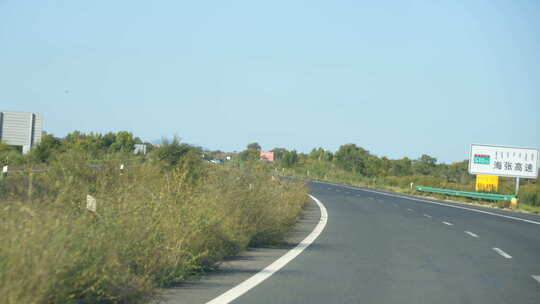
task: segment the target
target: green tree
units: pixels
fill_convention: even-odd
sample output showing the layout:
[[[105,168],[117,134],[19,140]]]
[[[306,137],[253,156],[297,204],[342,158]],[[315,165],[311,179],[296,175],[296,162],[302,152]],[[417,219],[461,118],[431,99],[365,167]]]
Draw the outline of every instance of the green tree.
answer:
[[[57,138],[50,134],[43,133],[41,141],[32,149],[31,154],[31,158],[39,162],[48,162],[52,155],[61,151],[62,144],[61,140]]]
[[[249,150],[252,150],[261,151],[261,147],[258,143],[254,142],[255,143],[251,143],[247,145],[247,149]]]
[[[368,160],[369,156],[369,152],[361,147],[358,147],[354,144],[347,144],[341,146],[335,154],[335,158],[336,164],[339,168],[356,173],[363,175],[366,175],[366,164]]]
[[[115,143],[116,139],[116,134],[112,132],[108,132],[108,133],[102,136],[101,139],[101,145],[104,149],[108,149]]]
[[[274,152],[274,159],[277,161],[281,160],[288,151],[287,149],[283,148],[275,148],[270,151],[273,152]]]
[[[116,135],[114,143],[110,146],[110,150],[113,152],[132,152],[134,149],[135,141],[131,132],[123,131],[119,131]]]
[[[281,165],[286,168],[290,168],[294,166],[294,165],[298,163],[298,153],[294,150],[290,151],[285,152],[283,157],[281,160]]]
[[[435,171],[437,159],[426,154],[423,154],[419,159],[414,162],[413,169],[415,174],[428,175],[432,174]]]
[[[388,176],[392,174],[392,161],[386,157],[379,158],[375,157],[376,159],[377,167],[375,172],[373,172],[371,176]]]
[[[444,171],[441,175],[446,178],[448,182],[467,184],[474,180],[474,175],[470,175],[468,171],[468,159],[460,162],[455,162],[449,165],[446,165]]]
[[[260,151],[251,149],[246,149],[238,154],[239,159],[243,161],[252,161],[260,159]]]
[[[320,147],[318,148],[313,148],[309,155],[309,158],[312,159],[320,161],[332,161],[333,157],[333,156],[332,152],[326,150]]]
[[[191,151],[195,152],[194,148],[187,144],[181,143],[179,138],[175,136],[171,142],[165,139],[162,142],[162,146],[155,151],[156,154],[159,160],[163,161],[171,166],[176,166],[187,153]]]
[[[409,158],[405,157],[397,160],[393,160],[392,163],[391,175],[396,176],[407,176],[412,175],[412,162]]]
[[[80,141],[85,138],[85,135],[81,132],[77,130],[67,134],[64,138],[64,142],[67,144],[76,144]]]
[[[260,155],[261,147],[257,142],[248,144],[246,150],[243,151],[239,153],[239,159],[243,161],[251,161],[258,160],[260,159]]]
[[[107,152],[103,149],[101,135],[92,133],[86,134],[76,130],[76,131],[70,133],[64,138],[63,143],[66,150],[76,150],[83,151],[89,153],[92,157],[96,158]]]

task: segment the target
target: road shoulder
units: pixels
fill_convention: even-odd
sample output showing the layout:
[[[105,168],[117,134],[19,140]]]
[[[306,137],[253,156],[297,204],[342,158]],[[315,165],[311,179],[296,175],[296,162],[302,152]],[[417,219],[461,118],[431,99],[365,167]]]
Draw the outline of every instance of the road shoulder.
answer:
[[[283,244],[277,247],[251,248],[239,255],[228,259],[220,263],[218,270],[203,275],[199,280],[180,284],[172,288],[163,289],[160,298],[157,303],[164,303],[168,304],[179,303],[205,303],[220,295],[230,289],[257,273],[276,260],[293,248],[312,232],[312,231],[319,222],[321,214],[320,210],[316,203],[310,200],[303,211],[299,220],[295,225]]]

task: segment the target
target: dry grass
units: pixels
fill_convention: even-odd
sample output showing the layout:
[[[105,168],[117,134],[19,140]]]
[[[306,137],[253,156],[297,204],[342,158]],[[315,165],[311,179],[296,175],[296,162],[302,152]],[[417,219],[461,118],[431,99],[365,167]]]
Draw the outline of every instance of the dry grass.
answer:
[[[133,164],[121,172],[118,161],[108,161],[102,168],[89,170],[90,161],[82,154],[68,153],[50,166],[49,170],[34,177],[34,193],[32,201],[26,199],[25,177],[12,175],[2,183],[4,191],[9,190],[10,196],[4,196],[0,206],[0,280],[0,296],[4,303],[143,303],[155,295],[155,288],[188,279],[202,270],[210,268],[218,261],[226,256],[236,254],[250,244],[268,244],[280,241],[295,222],[306,200],[307,190],[303,184],[272,178],[267,169],[259,165],[240,168],[207,165],[195,159],[187,159],[178,168],[169,169],[158,163]],[[85,209],[87,193],[97,197],[97,214]]]

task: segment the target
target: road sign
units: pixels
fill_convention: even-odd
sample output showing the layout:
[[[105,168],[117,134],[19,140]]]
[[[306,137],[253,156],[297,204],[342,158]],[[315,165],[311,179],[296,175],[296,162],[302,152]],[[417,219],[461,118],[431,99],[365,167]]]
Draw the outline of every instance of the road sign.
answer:
[[[538,175],[538,160],[539,154],[538,149],[529,148],[472,144],[471,147],[469,161],[469,173],[478,175],[491,175],[522,178],[536,178]]]
[[[488,192],[497,192],[498,190],[499,178],[498,176],[490,175],[477,175],[476,178],[476,182],[475,191]]]

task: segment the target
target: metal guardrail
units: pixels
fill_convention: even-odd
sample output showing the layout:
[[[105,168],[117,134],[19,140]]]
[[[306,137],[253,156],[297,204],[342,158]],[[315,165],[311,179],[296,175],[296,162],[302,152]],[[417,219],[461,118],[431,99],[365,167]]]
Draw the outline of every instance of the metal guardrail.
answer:
[[[511,200],[518,197],[515,195],[508,195],[498,194],[486,193],[472,192],[453,190],[438,188],[429,187],[421,186],[416,186],[416,190],[419,191],[435,193],[443,194],[447,195],[458,196],[474,198],[490,200],[495,200],[493,201],[502,200]]]

